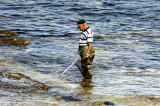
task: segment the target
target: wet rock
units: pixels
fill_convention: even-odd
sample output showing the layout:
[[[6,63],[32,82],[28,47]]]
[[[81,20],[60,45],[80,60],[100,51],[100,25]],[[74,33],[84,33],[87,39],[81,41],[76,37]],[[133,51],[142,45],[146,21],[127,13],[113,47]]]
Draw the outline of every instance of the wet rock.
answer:
[[[104,101],[104,104],[110,106],[116,105],[113,103],[108,101]]]
[[[11,30],[0,30],[0,32],[2,35],[2,37],[14,37],[20,35],[18,33],[10,31]]]
[[[81,100],[72,96],[62,96],[62,99],[68,102],[71,101],[77,101],[77,102],[81,101]]]
[[[0,30],[0,35],[1,33],[0,38],[0,44],[5,44],[17,46],[25,46],[31,44],[31,42],[27,39],[22,39],[14,38],[19,35],[18,33],[10,31],[11,30]]]
[[[25,46],[31,44],[30,40],[26,39],[22,39],[12,38],[0,38],[0,44],[5,44],[17,46]]]
[[[24,93],[31,93],[35,92],[36,93],[38,91],[47,91],[50,87],[38,81],[34,80],[27,76],[21,73],[4,72],[3,71],[3,70],[0,70],[0,77],[1,77],[8,80],[13,81],[15,82],[8,82],[10,83],[3,81],[1,82],[0,80],[0,86],[3,90],[4,89],[8,91],[12,91],[13,93],[13,91],[21,93],[23,92]]]

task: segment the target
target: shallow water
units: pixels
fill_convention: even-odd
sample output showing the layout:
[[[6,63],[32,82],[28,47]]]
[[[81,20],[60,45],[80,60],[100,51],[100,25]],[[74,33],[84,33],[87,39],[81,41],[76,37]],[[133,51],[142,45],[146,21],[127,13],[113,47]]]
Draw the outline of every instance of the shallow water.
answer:
[[[105,0],[78,0],[55,0],[42,0],[38,1],[32,0],[0,0],[0,11],[0,29],[12,30],[20,34],[18,38],[23,38],[31,40],[32,44],[28,46],[24,47],[5,45],[1,45],[0,52],[0,101],[1,105],[64,105],[112,105],[114,104],[118,106],[121,105],[160,105],[160,78],[160,37],[159,33],[160,25],[160,1],[156,0],[136,0],[132,1],[112,0],[113,1]],[[75,65],[61,77],[61,73],[78,57],[77,51],[78,47],[78,41],[80,36],[80,32],[77,28],[76,21],[82,18],[86,19],[88,24],[94,32],[94,45],[97,51],[108,47],[107,51],[97,54],[94,61],[92,70],[93,74],[92,80],[85,80]]]

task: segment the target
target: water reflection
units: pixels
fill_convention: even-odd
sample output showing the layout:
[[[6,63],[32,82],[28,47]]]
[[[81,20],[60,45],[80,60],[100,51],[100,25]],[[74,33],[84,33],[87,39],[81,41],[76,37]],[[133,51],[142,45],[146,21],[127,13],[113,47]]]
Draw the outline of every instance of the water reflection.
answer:
[[[93,87],[92,83],[92,79],[84,79],[86,78],[82,79],[79,83],[80,83],[80,87],[86,92],[89,92],[90,94],[90,90],[91,91]]]

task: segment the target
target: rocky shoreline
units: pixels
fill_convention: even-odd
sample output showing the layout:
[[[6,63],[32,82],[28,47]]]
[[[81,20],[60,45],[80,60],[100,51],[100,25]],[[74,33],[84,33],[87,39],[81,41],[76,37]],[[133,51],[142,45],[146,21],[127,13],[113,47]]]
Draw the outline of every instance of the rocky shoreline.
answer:
[[[0,38],[0,44],[5,45],[3,44],[18,46],[25,46],[31,44],[31,41],[27,39],[22,39],[16,38],[19,34],[18,33],[7,30],[0,30],[1,35]]]

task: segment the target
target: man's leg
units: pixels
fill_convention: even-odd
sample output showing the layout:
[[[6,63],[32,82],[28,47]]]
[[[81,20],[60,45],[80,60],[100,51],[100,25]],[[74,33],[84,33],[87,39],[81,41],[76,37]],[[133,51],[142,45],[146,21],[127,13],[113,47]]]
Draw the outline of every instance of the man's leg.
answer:
[[[84,59],[86,54],[88,50],[88,46],[82,46],[79,50],[81,58],[82,60],[83,58],[82,62],[84,70],[88,71],[85,73],[87,74],[85,75],[90,74],[90,77],[92,75],[91,68],[94,57],[94,55],[86,59]],[[95,53],[95,49],[93,46],[90,52],[90,54]],[[90,73],[88,73],[88,72],[89,72]]]
[[[87,63],[87,67],[90,74],[91,76],[92,74],[92,70],[91,69],[94,58],[94,55],[92,55],[92,56],[88,58]],[[90,52],[90,54],[95,53],[95,48],[93,46]]]

